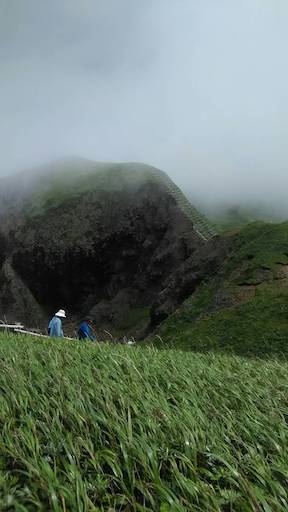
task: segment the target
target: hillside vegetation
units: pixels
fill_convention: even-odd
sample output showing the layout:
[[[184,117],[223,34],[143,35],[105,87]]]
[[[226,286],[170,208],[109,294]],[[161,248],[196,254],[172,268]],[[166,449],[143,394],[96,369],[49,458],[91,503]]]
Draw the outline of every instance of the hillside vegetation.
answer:
[[[21,337],[9,337],[2,334],[0,338],[0,424],[0,511],[73,511],[210,512],[279,512],[288,510],[287,475],[288,410],[287,405],[288,364],[274,361],[267,362],[225,355],[183,353],[172,350],[158,351],[152,347],[128,347],[50,340],[42,341]]]
[[[57,208],[66,201],[81,198],[83,194],[96,193],[99,199],[106,193],[117,193],[132,190],[136,193],[142,185],[151,182],[151,168],[147,165],[134,163],[125,163],[121,164],[89,162],[76,160],[74,167],[69,163],[59,168],[57,166],[58,171],[54,173],[50,171],[44,185],[42,180],[40,190],[36,189],[35,193],[30,197],[26,207],[26,213],[34,216],[43,214],[51,208]]]
[[[230,255],[223,263],[220,272],[205,281],[192,296],[185,301],[182,306],[161,325],[159,333],[164,342],[195,350],[222,350],[247,355],[288,354],[288,223],[278,224],[253,223],[234,233],[224,234],[231,245]]]

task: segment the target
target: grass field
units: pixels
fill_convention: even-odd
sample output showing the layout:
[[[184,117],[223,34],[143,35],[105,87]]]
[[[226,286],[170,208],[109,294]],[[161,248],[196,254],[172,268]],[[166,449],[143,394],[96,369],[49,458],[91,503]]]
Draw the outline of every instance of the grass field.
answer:
[[[276,512],[288,510],[288,363],[275,360],[264,361],[225,355],[189,353],[171,350],[157,350],[152,347],[133,347],[62,341],[40,341],[23,337],[9,337],[2,334],[0,338],[0,426],[0,511],[162,511]]]

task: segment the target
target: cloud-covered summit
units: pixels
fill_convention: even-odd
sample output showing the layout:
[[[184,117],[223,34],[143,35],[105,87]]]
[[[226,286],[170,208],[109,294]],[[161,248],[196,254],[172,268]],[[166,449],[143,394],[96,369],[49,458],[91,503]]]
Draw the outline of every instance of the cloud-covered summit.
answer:
[[[0,140],[1,148],[0,175],[70,153],[98,160],[119,161],[143,161],[165,169],[179,184],[207,197],[264,197],[270,200],[284,201],[287,184],[288,75],[286,64],[288,7],[285,0],[244,0],[238,3],[227,0],[147,0],[143,2],[131,0],[51,0],[46,3],[35,0],[9,0],[0,3],[1,113]]]

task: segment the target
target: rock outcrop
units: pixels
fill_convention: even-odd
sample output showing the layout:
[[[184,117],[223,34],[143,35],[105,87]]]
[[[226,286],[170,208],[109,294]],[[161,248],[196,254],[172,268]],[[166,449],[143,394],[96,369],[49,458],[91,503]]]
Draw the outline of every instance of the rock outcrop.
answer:
[[[70,162],[61,162],[31,173],[25,173],[10,179],[2,180],[0,198],[0,317],[23,321],[30,326],[44,327],[49,316],[59,307],[66,307],[70,318],[77,320],[86,313],[93,317],[101,329],[114,329],[116,333],[131,329],[139,335],[158,323],[175,309],[199,284],[207,273],[213,271],[220,254],[216,242],[206,243],[194,228],[193,223],[180,206],[178,201],[160,181],[155,180],[155,169],[138,164],[100,165],[80,160]]]

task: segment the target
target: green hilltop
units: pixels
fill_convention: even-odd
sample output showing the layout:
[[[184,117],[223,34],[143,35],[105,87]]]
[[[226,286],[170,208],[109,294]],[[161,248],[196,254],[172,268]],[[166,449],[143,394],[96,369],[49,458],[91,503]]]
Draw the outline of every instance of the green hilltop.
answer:
[[[155,183],[172,196],[186,216],[192,220],[194,227],[203,239],[209,239],[216,235],[216,231],[206,217],[193,206],[180,189],[169,177],[166,173],[155,167],[137,162],[107,163],[95,162],[79,158],[73,158],[55,162],[38,170],[37,174],[30,175],[31,179],[32,192],[27,196],[25,213],[32,216],[44,215],[47,210],[61,206],[65,201],[80,198],[84,194],[95,194],[100,197],[104,192],[115,193],[132,190],[136,193],[143,184]]]
[[[43,214],[51,208],[57,208],[67,200],[76,199],[80,197],[85,193],[89,193],[92,191],[100,196],[104,191],[117,192],[129,189],[136,189],[144,183],[148,182],[151,178],[150,167],[143,164],[123,163],[101,163],[79,159],[70,161],[70,160],[57,163],[42,169],[44,175],[39,184],[32,179],[33,189],[26,206],[26,212],[35,215]]]

